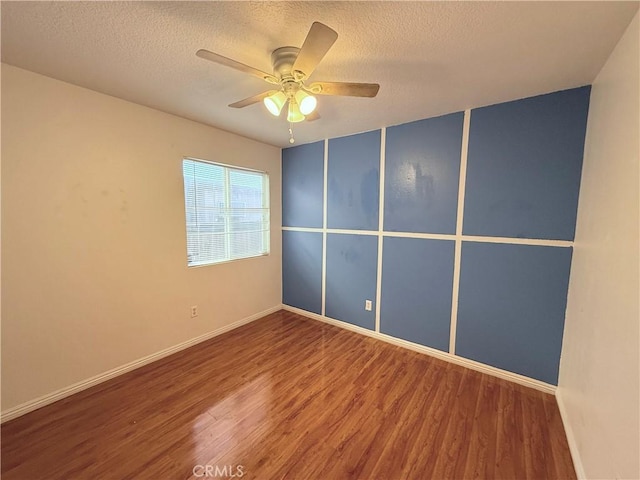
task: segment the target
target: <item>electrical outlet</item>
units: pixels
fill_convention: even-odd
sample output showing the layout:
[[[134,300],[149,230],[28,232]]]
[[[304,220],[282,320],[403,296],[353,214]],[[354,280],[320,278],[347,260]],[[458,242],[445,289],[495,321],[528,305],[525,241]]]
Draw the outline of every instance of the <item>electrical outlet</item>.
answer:
[[[372,311],[372,301],[370,300],[365,300],[365,310],[368,311]]]
[[[195,306],[191,306],[191,318],[197,317],[198,315],[198,307],[196,304]]]

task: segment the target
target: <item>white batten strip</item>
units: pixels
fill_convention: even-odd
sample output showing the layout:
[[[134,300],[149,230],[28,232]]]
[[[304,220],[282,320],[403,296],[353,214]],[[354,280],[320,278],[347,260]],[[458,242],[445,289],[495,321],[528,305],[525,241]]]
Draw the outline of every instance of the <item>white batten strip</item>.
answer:
[[[328,228],[325,230],[329,233],[347,234],[364,235],[371,235],[376,236],[380,233],[376,230],[377,231],[369,230],[359,230],[337,229],[332,229]]]
[[[322,268],[321,291],[321,309],[322,315],[325,315],[326,297],[326,258],[327,236],[327,211],[328,199],[327,195],[328,189],[328,152],[329,140],[325,138],[324,145],[323,168],[323,220],[322,235],[323,239],[322,244]]]
[[[460,172],[459,183],[457,213],[454,258],[454,268],[452,298],[450,326],[450,334],[449,353],[455,356],[455,350],[457,327],[458,304],[461,262],[462,238],[464,211],[468,148],[470,124],[471,110],[465,110],[464,115],[463,130],[461,152]]]
[[[499,243],[504,244],[529,245],[538,246],[569,247],[573,247],[574,241],[537,239],[525,238],[490,237],[482,236],[463,235],[461,238],[465,241],[474,242]]]
[[[463,241],[474,242],[522,245],[542,246],[563,247],[568,248],[574,246],[574,241],[524,238],[504,237],[476,236],[470,235],[444,234],[419,233],[407,232],[400,232],[361,230],[327,229],[325,231],[329,233],[367,235],[380,235],[387,237],[445,240],[455,241],[459,239]],[[319,228],[297,227],[282,227],[282,231],[319,232],[323,232],[326,229]]]
[[[328,218],[327,220],[328,206],[328,156],[329,140],[325,138],[324,143],[323,166],[323,226],[323,230],[327,230],[327,226]]]
[[[452,234],[440,234],[422,233],[400,232],[390,232],[386,231],[382,233],[386,237],[412,238],[421,239],[449,240],[453,241],[456,240],[456,235]]]
[[[400,339],[378,332],[347,323],[342,321],[333,319],[293,307],[284,305],[282,309],[293,312],[310,319],[316,320],[377,339],[385,342],[421,353],[455,364],[499,378],[503,379],[547,393],[551,394],[555,394],[556,390],[556,386],[518,374],[487,365],[422,345]]]
[[[293,231],[306,232],[319,233],[323,231],[323,229],[321,228],[307,227],[287,227],[283,226],[282,229],[284,231]]]
[[[384,203],[385,167],[386,133],[386,128],[381,128],[381,134],[379,176],[380,180],[379,189],[379,213],[378,238],[377,276],[375,310],[375,331],[380,333],[380,314],[381,298],[382,276],[383,235],[384,217]]]

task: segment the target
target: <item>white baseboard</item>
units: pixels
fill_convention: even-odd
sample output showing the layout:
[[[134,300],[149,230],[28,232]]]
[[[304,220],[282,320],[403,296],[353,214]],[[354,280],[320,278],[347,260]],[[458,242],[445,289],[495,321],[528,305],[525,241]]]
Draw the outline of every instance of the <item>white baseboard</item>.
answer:
[[[282,309],[282,305],[278,305],[215,330],[160,351],[82,381],[3,411],[0,415],[0,424],[67,397],[101,383],[175,353],[210,339]]]
[[[525,386],[529,387],[554,395],[556,391],[556,386],[518,374],[487,365],[455,355],[432,348],[407,341],[337,320],[283,304],[282,308],[309,318],[317,320],[390,343],[402,347],[438,358],[449,362],[500,378]]]
[[[556,399],[567,439],[568,444],[574,467],[578,480],[587,479],[573,430],[569,420],[563,396],[563,389],[559,386],[556,391]]]

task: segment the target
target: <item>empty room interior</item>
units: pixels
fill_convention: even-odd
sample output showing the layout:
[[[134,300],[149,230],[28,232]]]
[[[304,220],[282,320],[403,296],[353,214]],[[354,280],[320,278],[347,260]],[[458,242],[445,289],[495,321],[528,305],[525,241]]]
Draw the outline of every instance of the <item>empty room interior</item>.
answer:
[[[1,475],[3,479],[187,479],[210,478],[305,479],[640,479],[640,421],[640,158],[640,18],[638,1],[546,2],[239,2],[61,2],[1,1]]]

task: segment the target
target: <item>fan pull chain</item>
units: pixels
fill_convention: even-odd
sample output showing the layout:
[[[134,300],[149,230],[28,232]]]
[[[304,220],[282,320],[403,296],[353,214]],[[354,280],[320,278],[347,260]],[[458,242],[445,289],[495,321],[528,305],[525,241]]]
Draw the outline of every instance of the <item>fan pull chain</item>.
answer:
[[[292,127],[293,127],[292,123],[290,121],[289,130],[290,137],[289,142],[290,144],[294,144],[295,142],[294,136],[293,135],[293,131]]]

